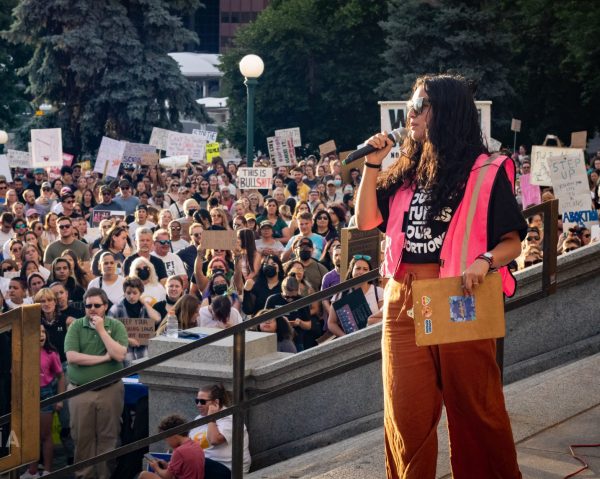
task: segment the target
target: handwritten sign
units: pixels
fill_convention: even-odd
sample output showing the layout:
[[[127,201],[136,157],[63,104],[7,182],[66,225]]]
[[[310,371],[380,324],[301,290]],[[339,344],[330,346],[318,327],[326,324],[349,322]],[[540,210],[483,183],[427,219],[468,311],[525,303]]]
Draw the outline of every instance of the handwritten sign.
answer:
[[[530,180],[531,174],[525,174],[521,175],[519,180],[521,193],[522,203],[524,209],[541,203],[541,196],[540,187],[537,185],[531,185]]]
[[[319,145],[319,150],[321,155],[325,155],[336,151],[336,145],[334,140],[331,140]]]
[[[12,168],[32,168],[32,157],[30,152],[26,151],[21,151],[17,150],[7,149],[6,154],[8,161],[8,166]]]
[[[43,168],[52,167],[63,167],[62,137],[60,128],[53,128],[51,129],[32,129],[31,132],[32,153],[33,167],[39,167]]]
[[[119,169],[127,142],[115,140],[107,137],[102,137],[102,139],[95,164],[94,171],[101,173],[106,176],[115,178],[118,177]]]
[[[127,331],[127,334],[129,338],[137,340],[141,346],[148,345],[150,339],[156,336],[154,322],[151,318],[118,318],[124,325]]]
[[[272,187],[273,177],[273,168],[247,168],[243,167],[238,169],[237,176],[237,184],[240,189],[269,189]]]
[[[571,135],[571,148],[580,148],[585,149],[587,145],[587,131],[580,131],[576,132],[572,132]]]
[[[8,160],[7,155],[0,155],[0,176],[4,177],[8,183],[11,183],[13,180]]]
[[[123,156],[123,163],[128,164],[148,164],[152,163],[155,164],[158,160],[158,155],[154,146],[148,144],[134,143],[127,142],[126,145]]]
[[[217,142],[206,143],[206,155],[207,163],[211,164],[214,158],[218,157],[220,154],[220,144]]]
[[[216,141],[217,137],[217,132],[200,129],[193,129],[191,134],[198,136],[208,143],[212,143]]]
[[[204,161],[205,156],[206,140],[197,135],[174,132],[169,132],[167,140],[167,156],[173,156],[188,155],[191,161],[195,161],[197,162]]]
[[[267,137],[267,143],[270,157],[276,167],[294,165],[296,162],[295,150],[291,138],[271,137]]]
[[[178,169],[185,169],[189,162],[189,155],[180,155],[178,156],[172,156],[161,158],[158,163],[165,168]]]
[[[167,147],[167,139],[169,130],[156,127],[153,127],[150,139],[148,143],[153,146],[162,151],[166,151]]]
[[[202,248],[207,249],[234,250],[237,245],[237,236],[235,230],[203,230],[201,241]]]
[[[548,168],[548,159],[552,156],[561,156],[574,159],[579,158],[582,162],[584,158],[584,154],[582,149],[534,145],[532,146],[531,159],[531,176],[530,183],[535,185],[552,186],[552,182]]]
[[[294,147],[302,147],[300,128],[298,127],[293,128],[281,129],[275,131],[274,133],[276,137],[285,138],[291,138],[293,142]]]
[[[513,118],[511,121],[511,131],[516,132],[520,132],[521,130],[521,120],[515,119]]]

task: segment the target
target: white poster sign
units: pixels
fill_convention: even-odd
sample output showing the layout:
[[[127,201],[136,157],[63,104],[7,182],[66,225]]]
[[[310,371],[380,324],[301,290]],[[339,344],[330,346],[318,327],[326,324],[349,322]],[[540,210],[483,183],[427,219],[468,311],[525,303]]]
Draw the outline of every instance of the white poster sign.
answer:
[[[296,161],[295,152],[291,138],[273,137],[268,137],[267,140],[268,147],[271,159],[276,167],[294,165]]]
[[[533,145],[531,155],[531,178],[530,183],[535,185],[552,186],[552,181],[548,167],[548,161],[551,156],[556,157],[560,156],[567,159],[584,161],[584,155],[582,149]]]
[[[153,146],[162,151],[166,151],[167,147],[167,139],[169,130],[156,127],[153,127],[150,139],[148,143]]]
[[[106,176],[115,178],[118,177],[119,168],[122,160],[126,145],[126,141],[119,141],[107,137],[103,137],[101,143],[95,163],[94,171],[102,174]]]
[[[3,154],[4,155],[0,155],[0,175],[5,177],[6,181],[10,183],[11,182],[13,181],[7,155]]]
[[[63,167],[62,137],[60,128],[53,128],[51,129],[32,129],[31,132],[32,153],[33,167],[47,168],[50,167]]]
[[[285,138],[292,138],[294,147],[302,147],[300,128],[298,127],[293,128],[281,129],[274,131],[276,137]]]
[[[169,132],[167,139],[167,149],[166,151],[168,156],[175,156],[188,155],[191,161],[197,161],[195,162],[205,161],[205,156],[206,140],[197,135],[174,132]]]
[[[216,142],[217,136],[217,132],[199,129],[193,129],[191,133],[203,139],[208,143],[211,143]]]
[[[492,153],[499,152],[502,146],[501,142],[495,139],[490,137],[488,140],[488,149],[490,153]]]
[[[161,158],[158,163],[165,168],[178,169],[185,169],[190,160],[188,155],[181,155],[177,156],[172,156]]]
[[[32,157],[30,152],[17,150],[7,149],[6,154],[8,161],[8,166],[12,168],[32,168]]]
[[[130,164],[143,164],[151,162],[154,158],[158,158],[157,157],[156,147],[148,144],[132,143],[127,142],[123,156],[123,163]]]
[[[252,168],[243,167],[238,169],[237,176],[237,186],[241,189],[271,189],[273,180],[273,168],[266,168],[262,167]]]

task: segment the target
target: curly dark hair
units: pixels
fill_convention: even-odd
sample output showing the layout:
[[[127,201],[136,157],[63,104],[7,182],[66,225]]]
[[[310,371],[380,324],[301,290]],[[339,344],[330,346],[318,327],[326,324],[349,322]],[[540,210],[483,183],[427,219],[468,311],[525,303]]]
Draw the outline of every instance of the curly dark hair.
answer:
[[[456,208],[462,198],[471,169],[476,159],[480,154],[488,152],[483,140],[478,114],[474,101],[472,85],[462,76],[444,74],[440,75],[419,77],[413,87],[413,93],[420,87],[425,88],[431,107],[431,115],[426,138],[422,143],[414,141],[410,136],[403,141],[401,158],[388,170],[380,175],[377,182],[377,189],[385,198],[389,198],[401,187],[407,188],[415,184],[431,193],[427,204],[430,208],[427,219],[431,220],[437,216],[447,207]]]

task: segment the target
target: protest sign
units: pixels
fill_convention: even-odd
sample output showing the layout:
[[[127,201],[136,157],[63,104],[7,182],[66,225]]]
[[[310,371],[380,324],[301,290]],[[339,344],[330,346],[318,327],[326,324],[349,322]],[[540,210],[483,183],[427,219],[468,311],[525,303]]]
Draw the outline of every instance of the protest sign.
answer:
[[[116,140],[103,136],[95,164],[94,171],[101,173],[105,176],[116,178],[118,177],[119,167],[122,161],[123,154],[126,146],[126,142]]]
[[[357,228],[342,228],[341,233],[341,242],[342,246],[340,274],[342,278],[346,277],[348,266],[353,256],[359,254],[372,257],[369,261],[372,268],[378,268],[380,262],[381,234],[378,229],[374,229],[367,231],[361,231]]]
[[[513,118],[511,121],[511,131],[516,132],[520,132],[521,130],[521,120],[515,119]]]
[[[521,195],[523,208],[525,209],[531,206],[536,205],[541,203],[541,196],[540,187],[537,185],[532,185],[530,182],[531,174],[525,174],[520,176],[519,180],[520,184]]]
[[[118,318],[124,325],[127,331],[128,338],[137,340],[141,346],[148,345],[150,339],[156,335],[154,321],[150,318]]]
[[[495,139],[490,137],[488,140],[488,149],[490,153],[499,152],[502,146],[501,142]]]
[[[8,160],[7,155],[3,154],[5,155],[0,155],[0,175],[4,177],[8,183],[11,183],[13,180]]]
[[[595,224],[597,225],[592,225],[591,232],[591,241],[594,242],[600,242],[600,225],[599,225]]]
[[[293,142],[294,147],[302,147],[300,129],[298,126],[293,128],[281,129],[275,131],[274,133],[276,137],[285,138],[291,138]]]
[[[50,129],[31,129],[32,157],[33,167],[39,167],[43,168],[52,167],[63,167],[63,161],[61,128],[54,128]]]
[[[14,168],[32,168],[32,157],[30,152],[17,150],[7,149],[6,152],[9,167]]]
[[[267,142],[270,157],[276,167],[294,165],[296,159],[293,144],[290,138],[268,137]]]
[[[93,209],[92,211],[91,222],[92,227],[99,227],[100,222],[105,219],[109,218],[113,218],[121,220],[126,218],[126,211],[97,210]]]
[[[202,233],[201,243],[202,249],[207,249],[234,250],[237,245],[237,238],[235,230],[204,230]]]
[[[341,172],[342,180],[344,184],[352,184],[351,171],[353,169],[357,169],[362,172],[364,164],[366,160],[366,156],[354,161],[349,164],[343,164],[342,162],[341,168]],[[340,152],[340,159],[343,163],[343,161],[352,151],[348,152],[342,152],[347,154],[342,159],[342,155]]]
[[[74,159],[74,155],[67,153],[63,152],[62,154],[63,166],[72,166],[73,161]]]
[[[84,160],[86,161],[82,161],[80,164],[82,171],[91,171],[92,169],[91,161],[89,160]]]
[[[237,185],[241,190],[250,189],[271,189],[273,180],[273,168],[247,168],[243,167],[238,169],[237,176]]]
[[[216,141],[217,137],[217,132],[200,129],[193,129],[191,134],[198,136],[208,143],[212,143]]]
[[[330,153],[335,153],[336,149],[336,145],[334,140],[331,140],[319,145],[319,149],[321,156],[326,155]]]
[[[217,142],[206,143],[206,155],[207,163],[211,164],[214,158],[220,155],[220,144]]]
[[[123,163],[128,164],[155,164],[158,160],[158,155],[154,146],[148,144],[134,143],[126,142],[126,145],[123,156]]]
[[[57,179],[61,177],[61,168],[55,167],[48,167],[50,168],[46,168],[48,175],[49,180],[53,181],[51,180]]]
[[[531,176],[530,183],[534,185],[551,186],[552,182],[548,168],[548,159],[552,156],[563,156],[564,158],[581,159],[582,162],[584,158],[583,150],[581,149],[548,146],[532,145],[531,160]]]
[[[162,151],[166,151],[167,147],[167,140],[168,134],[170,130],[160,128],[156,127],[153,127],[150,139],[148,143],[153,146]]]
[[[571,143],[570,147],[573,148],[578,148],[585,149],[587,145],[587,131],[580,131],[576,132],[572,132],[571,135]]]
[[[351,292],[342,296],[340,299],[332,303],[334,309],[342,327],[345,333],[349,334],[358,330],[366,327],[368,319],[372,312],[363,292],[359,287]]]
[[[597,224],[597,212],[592,208],[585,163],[583,156],[570,157],[561,155],[551,155],[548,160],[548,167],[555,197],[559,199],[559,211],[566,223],[576,223],[580,225],[590,227],[594,220]]]
[[[165,168],[180,169],[185,169],[189,162],[189,155],[181,155],[179,156],[172,156],[161,158],[158,163]]]
[[[175,156],[188,155],[190,160],[198,162],[204,161],[205,155],[206,140],[197,135],[174,132],[169,132],[167,138],[167,149],[166,151],[168,156]]]

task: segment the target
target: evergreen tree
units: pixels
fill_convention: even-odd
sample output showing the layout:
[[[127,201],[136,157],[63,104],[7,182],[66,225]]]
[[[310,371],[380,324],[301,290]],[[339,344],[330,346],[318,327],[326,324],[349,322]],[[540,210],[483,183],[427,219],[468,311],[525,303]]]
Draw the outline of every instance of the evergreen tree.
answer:
[[[102,135],[134,141],[147,141],[153,125],[173,129],[181,129],[180,119],[181,115],[201,120],[206,120],[202,109],[195,101],[192,85],[183,77],[177,64],[167,53],[181,50],[184,45],[197,40],[196,35],[183,27],[180,15],[198,7],[198,0],[144,0],[21,0],[15,11],[15,20],[7,36],[14,42],[30,45],[34,48],[33,57],[22,72],[29,77],[30,91],[36,103],[50,101],[58,111],[46,118],[34,119],[33,125],[55,126],[63,128],[64,150],[73,153],[91,153],[97,149]]]
[[[386,77],[377,90],[387,100],[402,100],[408,98],[415,79],[423,74],[457,73],[477,83],[476,99],[493,101],[492,110],[495,126],[506,129],[510,121],[510,114],[505,110],[514,92],[509,80],[510,68],[503,59],[508,56],[509,37],[497,24],[497,12],[485,6],[486,2],[445,0],[426,2],[419,0],[388,0],[387,20],[382,22],[382,27],[386,35],[385,68]]]
[[[377,23],[385,10],[383,2],[367,2],[356,0],[275,0],[259,16],[256,21],[238,31],[233,46],[222,58],[223,80],[222,84],[223,94],[227,96],[231,115],[226,134],[236,147],[245,150],[246,134],[246,91],[238,64],[244,55],[251,53],[261,56],[266,67],[256,89],[255,116],[255,146],[266,152],[266,137],[273,135],[275,129],[300,126],[303,143],[311,143],[313,147],[332,138],[341,149],[352,149],[363,140],[379,130],[379,98],[374,89],[382,77],[382,60],[379,53],[383,45],[383,33]]]

